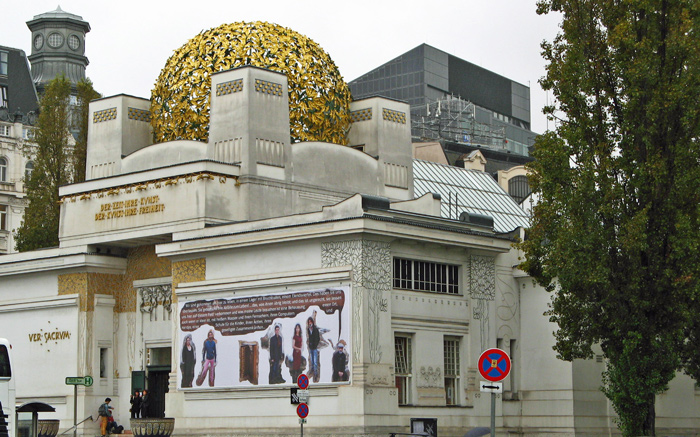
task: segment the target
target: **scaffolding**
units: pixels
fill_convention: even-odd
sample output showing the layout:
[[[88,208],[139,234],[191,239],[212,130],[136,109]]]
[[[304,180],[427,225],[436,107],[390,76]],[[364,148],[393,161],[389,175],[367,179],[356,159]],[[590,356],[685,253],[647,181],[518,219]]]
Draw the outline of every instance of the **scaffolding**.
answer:
[[[505,149],[507,145],[505,127],[497,127],[476,121],[475,107],[473,103],[452,95],[448,95],[426,105],[417,105],[412,107],[412,135],[422,141],[446,140],[463,144],[474,145],[495,149]]]

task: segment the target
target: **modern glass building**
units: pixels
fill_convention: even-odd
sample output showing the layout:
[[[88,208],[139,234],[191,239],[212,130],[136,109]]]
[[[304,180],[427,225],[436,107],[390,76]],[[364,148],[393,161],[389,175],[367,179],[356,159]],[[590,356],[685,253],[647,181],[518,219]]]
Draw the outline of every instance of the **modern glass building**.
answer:
[[[407,101],[411,107],[413,141],[446,141],[467,146],[465,150],[478,146],[496,151],[527,156],[537,134],[530,130],[530,91],[528,87],[428,45],[422,44],[350,82],[351,90],[354,100],[372,96],[382,96]]]

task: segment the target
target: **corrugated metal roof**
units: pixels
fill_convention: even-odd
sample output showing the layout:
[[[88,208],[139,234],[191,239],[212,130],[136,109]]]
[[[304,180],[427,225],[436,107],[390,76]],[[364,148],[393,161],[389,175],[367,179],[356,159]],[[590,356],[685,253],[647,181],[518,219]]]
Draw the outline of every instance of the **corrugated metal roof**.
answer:
[[[491,216],[494,220],[494,231],[501,233],[509,232],[519,227],[529,227],[529,216],[497,183],[492,176],[484,172],[451,166],[420,160],[414,160],[414,194],[417,199],[427,193],[436,193],[442,196],[441,216],[447,218],[458,219],[461,212],[466,212]]]

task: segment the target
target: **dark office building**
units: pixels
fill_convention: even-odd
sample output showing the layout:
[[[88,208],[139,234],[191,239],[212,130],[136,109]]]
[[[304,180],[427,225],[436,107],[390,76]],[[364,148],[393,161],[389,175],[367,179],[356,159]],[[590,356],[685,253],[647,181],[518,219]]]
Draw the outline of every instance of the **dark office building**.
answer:
[[[485,148],[504,153],[527,156],[536,134],[530,130],[530,88],[428,45],[423,44],[350,82],[351,90],[354,100],[377,95],[407,101],[411,107],[413,141],[447,141],[463,145],[465,150],[476,148]]]

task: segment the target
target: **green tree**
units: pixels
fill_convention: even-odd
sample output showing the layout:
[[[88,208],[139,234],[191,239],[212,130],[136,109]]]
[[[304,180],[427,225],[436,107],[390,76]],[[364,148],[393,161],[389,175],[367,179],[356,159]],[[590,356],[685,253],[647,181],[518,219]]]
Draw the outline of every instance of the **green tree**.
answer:
[[[697,319],[700,311],[700,265],[696,258],[700,244],[700,4],[697,0],[539,0],[538,14],[561,13],[561,30],[552,42],[543,42],[543,56],[548,62],[546,75],[539,83],[554,94],[556,103],[544,110],[557,124],[556,130],[538,137],[533,155],[536,159],[531,165],[531,185],[539,200],[526,241],[519,245],[527,255],[522,267],[553,293],[549,316],[557,325],[555,350],[563,360],[593,357],[592,347],[599,344],[607,360],[602,388],[618,415],[617,424],[624,435],[655,435],[655,399],[680,369],[698,379],[700,336]]]
[[[35,145],[25,152],[34,159],[34,169],[25,183],[29,203],[25,211],[23,220],[15,235],[16,249],[21,252],[58,245],[59,215],[59,186],[70,182],[71,169],[69,121],[69,100],[71,89],[70,82],[61,74],[48,84],[41,99],[37,128],[35,132]]]
[[[73,182],[77,183],[85,181],[86,169],[87,146],[89,119],[89,102],[102,96],[94,90],[93,85],[89,78],[77,83],[77,96],[76,121],[78,129],[78,135],[73,152]]]

